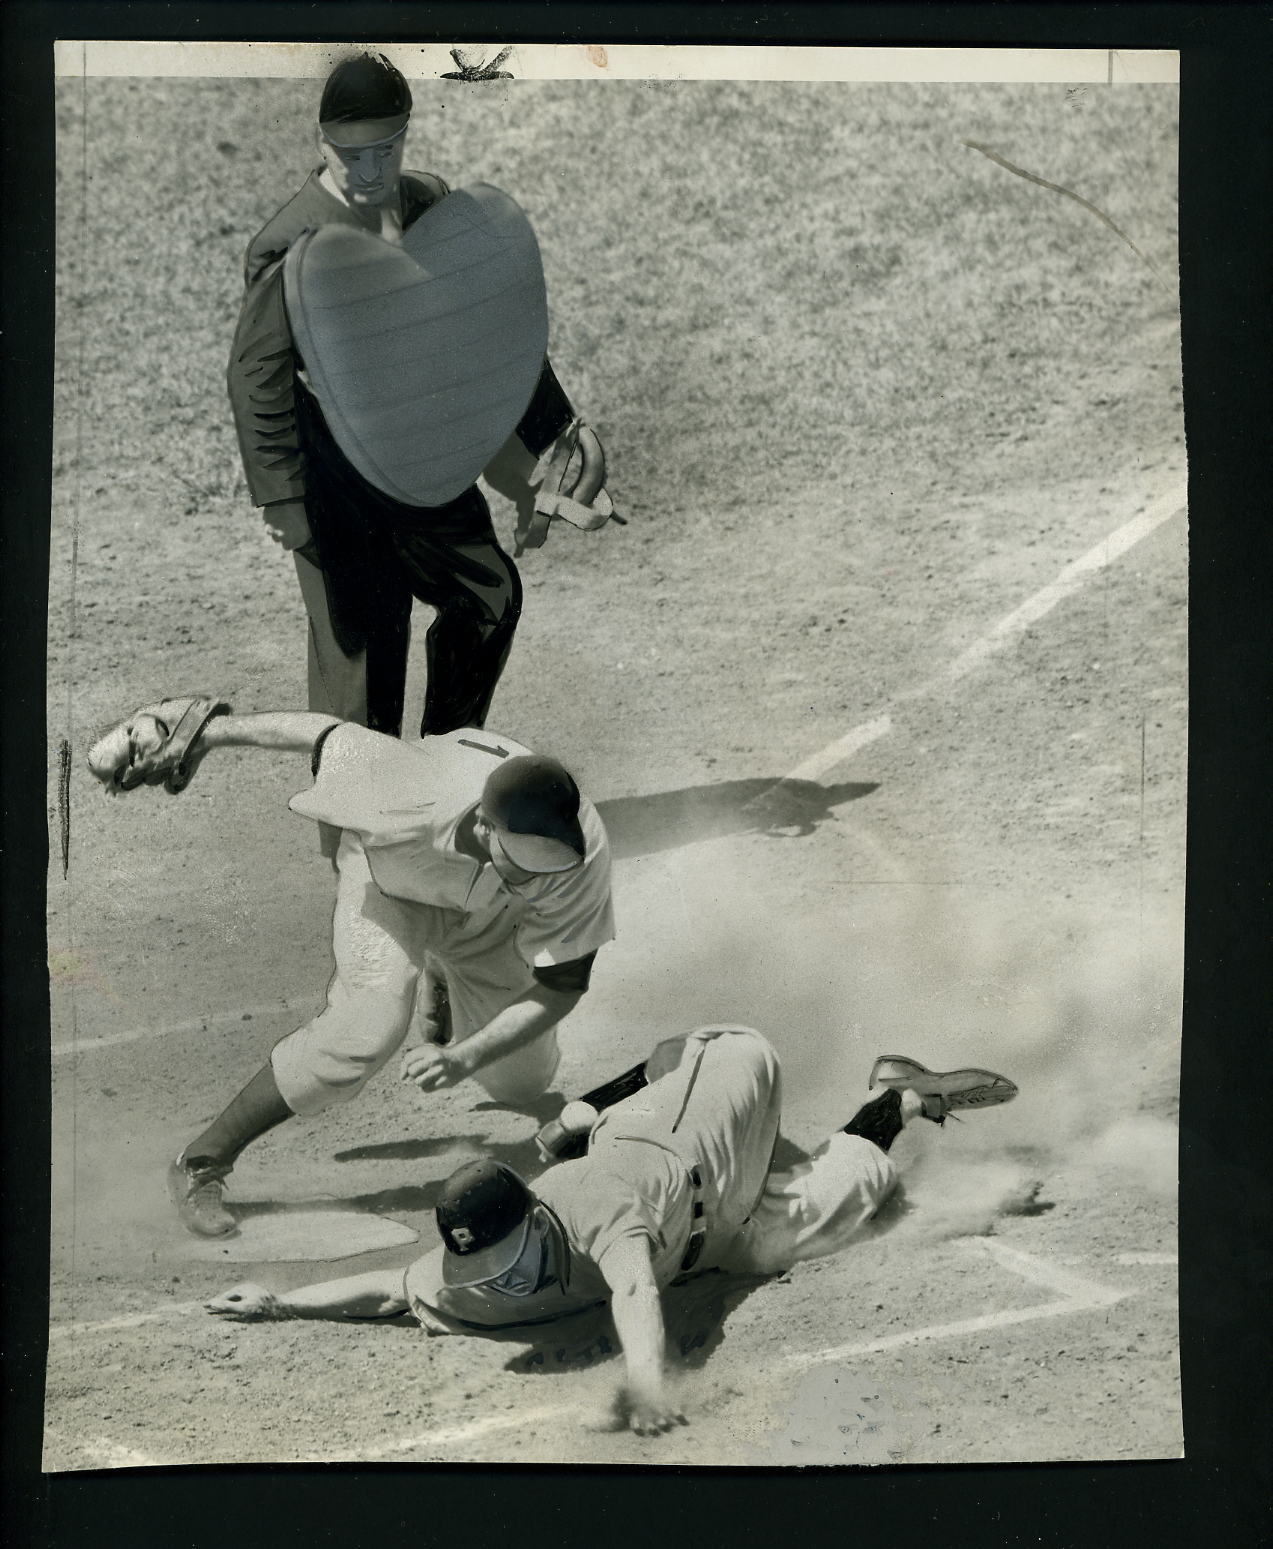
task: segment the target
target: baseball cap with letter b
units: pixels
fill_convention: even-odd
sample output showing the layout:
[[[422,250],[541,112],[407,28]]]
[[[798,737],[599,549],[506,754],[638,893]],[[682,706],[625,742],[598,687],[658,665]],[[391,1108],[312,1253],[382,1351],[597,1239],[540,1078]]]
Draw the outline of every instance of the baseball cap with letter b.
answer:
[[[497,831],[502,850],[513,864],[530,873],[553,873],[573,869],[586,855],[586,843],[579,820],[580,793],[574,780],[558,761],[541,755],[520,755],[504,762],[486,779],[481,802],[483,814]]]
[[[530,1233],[535,1199],[523,1181],[511,1168],[491,1159],[481,1159],[464,1164],[445,1180],[435,1206],[436,1221],[444,1244],[443,1281],[449,1287],[469,1287],[489,1282],[506,1273],[519,1259]]]

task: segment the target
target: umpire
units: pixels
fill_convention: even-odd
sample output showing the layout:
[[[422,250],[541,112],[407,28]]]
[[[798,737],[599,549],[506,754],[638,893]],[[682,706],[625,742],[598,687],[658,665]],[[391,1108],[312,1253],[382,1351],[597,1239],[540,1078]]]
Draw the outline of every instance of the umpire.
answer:
[[[426,639],[428,678],[420,735],[483,725],[518,623],[523,592],[517,570],[496,539],[486,501],[475,484],[442,506],[407,506],[370,484],[345,457],[309,388],[287,319],[282,260],[304,231],[331,224],[350,226],[392,242],[449,192],[436,174],[402,172],[403,148],[413,100],[404,76],[384,57],[362,54],[338,64],[326,82],[319,110],[317,146],[323,162],[250,243],[245,262],[246,289],[228,371],[228,386],[248,487],[272,538],[293,555],[309,622],[309,708],[397,736],[401,731],[412,600],[417,598],[437,611]],[[573,410],[546,360],[534,396],[515,432],[526,452],[537,458],[572,424]]]

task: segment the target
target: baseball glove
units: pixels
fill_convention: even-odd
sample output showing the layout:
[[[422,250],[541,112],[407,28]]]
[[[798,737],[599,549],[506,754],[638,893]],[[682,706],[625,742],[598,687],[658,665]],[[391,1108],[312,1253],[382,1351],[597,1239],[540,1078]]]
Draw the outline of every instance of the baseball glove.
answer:
[[[205,726],[217,715],[229,713],[230,705],[207,696],[196,695],[163,700],[139,709],[99,738],[87,754],[92,773],[113,792],[129,791],[143,784],[162,786],[173,795],[187,787],[203,754],[197,746]]]
[[[625,520],[616,513],[604,485],[606,466],[604,451],[594,431],[581,419],[577,417],[542,455],[528,481],[535,492],[534,509],[516,532],[517,554],[543,545],[553,519],[563,519],[583,530],[595,530],[612,520],[626,526]]]

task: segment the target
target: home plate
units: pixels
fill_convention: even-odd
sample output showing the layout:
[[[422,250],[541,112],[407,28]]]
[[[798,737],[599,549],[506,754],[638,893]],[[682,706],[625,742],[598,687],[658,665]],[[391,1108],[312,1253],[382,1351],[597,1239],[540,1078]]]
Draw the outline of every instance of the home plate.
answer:
[[[189,1244],[190,1256],[216,1262],[283,1262],[336,1260],[417,1242],[419,1233],[402,1223],[370,1213],[334,1209],[296,1210],[270,1211],[241,1218],[238,1233],[230,1237]]]

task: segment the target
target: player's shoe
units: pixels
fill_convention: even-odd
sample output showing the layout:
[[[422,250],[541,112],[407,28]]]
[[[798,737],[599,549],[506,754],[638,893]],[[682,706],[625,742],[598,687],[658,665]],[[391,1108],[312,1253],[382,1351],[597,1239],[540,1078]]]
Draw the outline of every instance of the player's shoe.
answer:
[[[979,1068],[968,1068],[947,1072],[934,1072],[913,1059],[901,1056],[880,1056],[873,1064],[869,1084],[870,1089],[880,1085],[899,1090],[912,1090],[921,1098],[924,1116],[940,1124],[950,1112],[1002,1104],[1018,1095],[1018,1087],[1004,1076]]]
[[[183,1224],[192,1234],[204,1237],[217,1237],[229,1235],[237,1230],[237,1222],[223,1204],[224,1181],[230,1170],[230,1166],[201,1159],[195,1164],[188,1163],[183,1152],[171,1164],[168,1171],[168,1191]]]

